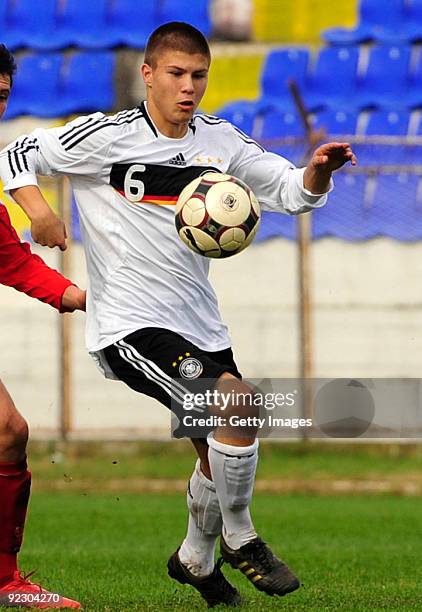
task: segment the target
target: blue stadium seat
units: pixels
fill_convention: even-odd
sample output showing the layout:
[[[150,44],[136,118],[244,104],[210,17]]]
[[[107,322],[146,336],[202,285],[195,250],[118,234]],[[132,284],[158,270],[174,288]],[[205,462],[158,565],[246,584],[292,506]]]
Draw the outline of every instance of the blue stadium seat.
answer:
[[[53,31],[56,19],[57,0],[43,0],[37,4],[35,10],[33,0],[9,0],[9,4],[1,9],[7,11],[6,18],[6,24],[4,28],[1,32],[1,40],[9,49],[14,50],[18,48],[35,46],[38,40],[44,37],[46,32]]]
[[[370,114],[364,133],[366,136],[405,136],[408,134],[410,118],[410,112],[382,111],[376,111]],[[373,144],[360,144],[355,147],[360,164],[367,164],[371,165],[380,164],[386,165],[397,164],[404,164],[406,161],[406,150],[404,146],[383,143]]]
[[[308,110],[315,110],[328,107],[335,108],[340,108],[343,104],[347,104],[348,99],[353,93],[356,86],[356,79],[359,54],[359,47],[325,47],[320,52],[314,69],[310,75],[305,88],[304,93],[305,104]]]
[[[386,45],[381,45],[371,48],[366,73],[357,80],[357,88],[349,100],[349,104],[353,104],[358,108],[396,108],[405,102],[405,96],[407,89],[411,49],[410,46]]]
[[[359,114],[355,111],[331,110],[323,111],[317,114],[313,122],[313,126],[315,129],[324,128],[329,136],[340,135],[355,135],[357,132],[357,127]]]
[[[405,103],[408,108],[422,108],[422,52],[419,51],[416,65],[412,67],[411,71],[408,77],[407,88],[401,101]]]
[[[109,19],[109,35],[114,45],[119,45],[137,48],[144,48],[149,36],[158,25],[159,18],[159,14],[156,0],[144,0],[141,2],[135,2],[132,0],[111,0]]]
[[[5,118],[10,119],[22,115],[29,114],[41,117],[53,117],[57,115],[54,109],[59,93],[60,74],[63,61],[62,55],[56,54],[33,54],[24,56],[19,62],[14,84],[13,91]]]
[[[379,175],[376,179],[376,185],[371,213],[371,223],[376,234],[385,236],[402,241],[414,241],[422,239],[422,202],[421,179],[418,175],[406,174],[394,174],[392,175]]]
[[[404,26],[400,25],[404,23],[404,5],[403,0],[390,0],[380,3],[380,0],[361,0],[359,10],[360,21],[357,27],[353,29],[341,28],[334,28],[327,30],[323,33],[323,37],[328,43],[338,45],[344,45],[357,44],[370,41],[385,36],[389,36],[395,33],[397,35]]]
[[[225,119],[236,126],[250,136],[254,136],[254,124],[256,120],[256,115],[253,101],[241,100],[227,104],[218,111],[217,116]]]
[[[371,202],[367,198],[367,176],[356,174],[348,174],[340,172],[335,175],[335,188],[330,195],[326,206],[318,210],[313,211],[313,222],[312,235],[314,239],[330,236],[353,241],[367,240],[375,235],[374,231],[369,222]]]
[[[408,134],[410,114],[409,112],[401,112],[381,110],[382,111],[375,111],[370,114],[365,131],[365,135],[381,135],[404,136]]]
[[[114,103],[114,84],[115,54],[110,51],[79,51],[67,59],[67,63],[63,66],[60,94],[54,109],[56,115],[63,115],[80,112],[108,111],[112,110]]]
[[[209,13],[209,0],[161,0],[160,7],[160,22],[163,23],[171,21],[180,21],[187,22],[197,28],[207,37],[211,32],[211,23]]]
[[[283,108],[286,110],[294,110],[294,105],[291,94],[288,88],[288,79],[294,79],[302,90],[305,82],[309,58],[309,51],[305,48],[282,48],[270,52],[267,57],[263,69],[261,79],[261,97],[257,103],[257,108],[263,110],[272,106]]]
[[[304,136],[304,126],[299,116],[295,113],[289,112],[285,112],[275,109],[273,109],[266,112],[263,116],[262,128],[261,130],[260,137],[262,140],[276,138],[282,138],[290,136],[299,137]]]
[[[8,0],[0,0],[0,30],[2,33],[1,38],[1,42],[3,42],[4,34],[6,31],[8,26],[7,22],[8,14]]]
[[[300,117],[294,112],[270,109],[261,117],[262,123],[259,135],[259,139],[265,148],[282,156],[297,164],[301,163],[306,147],[304,126]],[[291,142],[276,142],[277,139],[284,139],[289,138]],[[270,141],[275,139],[275,143]]]
[[[113,41],[110,35],[108,19],[109,0],[97,0],[90,2],[86,0],[64,0],[64,4],[59,4],[60,9],[58,13],[55,28],[51,35],[50,45],[58,49],[70,46],[95,49],[106,48],[113,45]]]
[[[405,21],[403,30],[399,32],[402,35],[399,37],[413,43],[422,41],[422,0],[408,0],[404,2]]]

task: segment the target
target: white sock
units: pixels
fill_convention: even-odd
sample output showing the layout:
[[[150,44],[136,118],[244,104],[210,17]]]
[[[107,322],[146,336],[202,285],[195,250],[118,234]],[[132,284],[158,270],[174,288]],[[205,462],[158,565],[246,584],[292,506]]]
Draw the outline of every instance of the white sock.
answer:
[[[223,537],[230,548],[237,549],[257,537],[250,515],[249,506],[252,496],[258,457],[258,439],[252,445],[247,447],[235,446],[219,443],[211,433],[208,437],[209,450],[208,457],[211,471],[217,494],[223,520]]]
[[[189,570],[193,574],[197,576],[206,576],[213,572],[214,566],[214,555],[216,540],[221,533],[222,523],[221,513],[214,483],[207,478],[200,470],[200,460],[198,460],[190,480],[187,495],[187,501],[189,512],[188,531],[179,551],[179,559]]]

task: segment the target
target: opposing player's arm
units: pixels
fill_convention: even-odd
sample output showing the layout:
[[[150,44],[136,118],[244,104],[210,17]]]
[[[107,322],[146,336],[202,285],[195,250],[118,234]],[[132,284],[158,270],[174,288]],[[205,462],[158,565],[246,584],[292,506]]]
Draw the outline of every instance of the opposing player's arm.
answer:
[[[39,257],[31,251],[29,244],[21,242],[12,225],[5,206],[0,206],[0,283],[15,289],[52,306],[62,312],[71,311],[76,309],[85,310],[85,292],[77,287],[69,280],[55,270],[51,268]]]
[[[23,136],[12,143],[0,153],[0,174],[4,184],[4,190],[9,192],[31,220],[31,233],[36,242],[49,247],[59,246],[63,251],[66,247],[66,230],[64,224],[50,208],[39,189],[37,175],[51,176],[58,174],[71,174],[97,175],[101,172],[108,149],[113,140],[113,123],[101,113],[96,113],[87,117],[81,117],[61,127],[46,130],[38,129],[28,136]]]

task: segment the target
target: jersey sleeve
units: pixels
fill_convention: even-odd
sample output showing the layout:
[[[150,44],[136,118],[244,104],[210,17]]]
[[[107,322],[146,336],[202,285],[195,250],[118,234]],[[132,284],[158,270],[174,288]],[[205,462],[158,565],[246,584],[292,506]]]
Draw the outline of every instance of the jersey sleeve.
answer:
[[[231,138],[234,152],[228,169],[228,173],[240,178],[252,189],[260,203],[263,210],[283,212],[289,214],[297,214],[309,211],[324,206],[327,200],[327,193],[321,194],[314,194],[304,188],[303,181],[304,168],[297,168],[289,161],[283,157],[266,151],[256,142],[231,124],[227,124],[226,128]],[[331,180],[329,192],[334,187]]]
[[[58,174],[96,176],[100,175],[107,158],[107,152],[113,141],[115,123],[102,113],[96,113],[88,116],[80,117],[60,127],[48,129],[36,129],[31,134],[20,137],[0,152],[0,173],[5,191],[29,185],[37,185],[37,175],[50,176]]]
[[[4,205],[0,205],[0,283],[15,289],[52,306],[62,312],[62,299],[64,291],[73,283],[58,272],[49,267],[40,257],[31,252],[29,244],[21,242],[11,223],[7,210]]]

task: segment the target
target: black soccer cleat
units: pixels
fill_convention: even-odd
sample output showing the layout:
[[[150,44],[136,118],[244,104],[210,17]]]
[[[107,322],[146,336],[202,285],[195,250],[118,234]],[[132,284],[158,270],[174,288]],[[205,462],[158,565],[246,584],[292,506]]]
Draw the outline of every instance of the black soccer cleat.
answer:
[[[253,584],[257,589],[266,593],[271,596],[276,595],[283,596],[299,588],[300,584],[299,580],[290,570],[287,565],[275,556],[271,550],[262,539],[258,537],[237,550],[231,549],[221,536],[220,545],[222,559],[236,569],[239,569]]]
[[[232,606],[240,605],[241,599],[239,592],[225,578],[220,569],[223,561],[219,561],[215,566],[213,571],[209,576],[203,577],[198,577],[193,574],[181,563],[178,553],[179,549],[170,557],[167,564],[169,576],[182,584],[189,584],[195,588],[207,602],[209,609],[219,604],[224,604]]]

